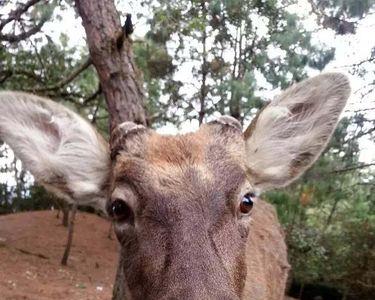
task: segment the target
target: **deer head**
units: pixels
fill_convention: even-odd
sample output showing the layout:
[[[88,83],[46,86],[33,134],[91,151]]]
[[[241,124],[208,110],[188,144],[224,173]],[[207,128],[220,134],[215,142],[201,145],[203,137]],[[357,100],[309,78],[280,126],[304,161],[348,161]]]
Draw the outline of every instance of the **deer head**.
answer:
[[[65,197],[79,201],[93,201],[103,207],[104,200],[108,194],[107,210],[115,223],[115,230],[122,247],[125,295],[130,299],[238,299],[257,294],[243,290],[255,276],[252,261],[263,260],[247,252],[252,229],[250,213],[257,210],[256,195],[271,188],[282,187],[296,179],[315,161],[326,145],[336,125],[350,92],[349,84],[345,76],[333,73],[318,76],[292,86],[264,108],[243,133],[240,124],[232,117],[223,117],[204,125],[196,133],[174,136],[163,136],[150,129],[131,123],[122,123],[111,134],[110,146],[80,117],[63,107],[48,100],[20,93],[1,93],[0,133],[38,180]]]

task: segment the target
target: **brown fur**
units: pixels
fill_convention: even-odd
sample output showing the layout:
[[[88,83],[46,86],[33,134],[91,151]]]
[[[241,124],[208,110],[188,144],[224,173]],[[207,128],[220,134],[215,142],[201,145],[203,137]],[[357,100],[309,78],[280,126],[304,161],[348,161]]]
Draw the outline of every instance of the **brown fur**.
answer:
[[[129,135],[123,142],[115,163],[113,177],[113,190],[125,189],[132,192],[125,200],[131,204],[136,216],[134,225],[123,225],[117,229],[118,237],[122,244],[125,260],[123,271],[126,277],[127,297],[131,299],[281,299],[288,270],[286,258],[286,248],[273,209],[260,201],[259,205],[260,211],[253,214],[257,223],[249,228],[251,217],[239,217],[238,207],[244,191],[251,191],[251,187],[247,182],[243,162],[244,141],[241,131],[233,127],[220,124],[203,125],[197,133],[177,136],[161,136],[150,130],[146,130],[136,135]],[[269,284],[278,288],[274,294],[267,294]],[[271,245],[275,250],[260,252]],[[262,265],[265,261],[269,262],[272,268]],[[274,279],[273,272],[278,272],[280,276]],[[262,246],[257,250],[253,249],[256,244]],[[261,283],[266,291],[259,291]],[[268,229],[260,228],[267,222]]]

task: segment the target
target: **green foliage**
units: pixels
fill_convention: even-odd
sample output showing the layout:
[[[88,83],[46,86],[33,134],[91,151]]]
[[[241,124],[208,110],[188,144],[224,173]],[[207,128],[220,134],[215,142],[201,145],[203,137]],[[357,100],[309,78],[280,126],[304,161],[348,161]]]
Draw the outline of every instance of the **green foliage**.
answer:
[[[55,197],[51,194],[47,192],[42,186],[35,185],[30,188],[28,195],[21,197],[15,197],[12,199],[13,203],[12,204],[12,208],[13,212],[18,212],[36,210],[42,210],[49,209],[54,206],[56,206]]]
[[[349,166],[358,165],[358,145],[356,141],[347,142],[349,133],[349,127],[353,120],[345,118],[340,123],[330,144],[330,148],[301,179],[283,192],[274,191],[267,194],[267,199],[276,205],[279,217],[286,230],[290,261],[294,280],[301,283],[309,283],[322,284],[335,287],[352,299],[370,299],[375,287],[375,275],[373,271],[375,267],[375,222],[374,171],[363,169],[350,170]]]
[[[337,34],[343,35],[348,34],[354,34],[356,31],[357,21],[361,19],[373,9],[375,8],[375,0],[337,0],[331,1],[311,0],[310,3],[312,3],[314,13],[318,16],[319,21],[325,28],[329,28],[335,30]]]
[[[57,206],[56,198],[51,194],[46,192],[44,188],[37,185],[32,185],[25,194],[17,195],[17,189],[11,188],[5,184],[0,184],[0,215],[5,214],[25,211],[50,209]]]
[[[362,18],[375,4],[375,0],[335,0],[333,1],[318,1],[319,5],[324,9],[330,9],[336,17],[340,17],[345,14],[349,17],[353,17]]]
[[[135,45],[134,50],[137,66],[141,69],[144,76],[147,81],[154,78],[161,78],[166,76],[171,73],[174,69],[174,65],[172,63],[172,57],[168,53],[166,48],[161,45],[157,45],[151,41],[146,41],[143,43]]]
[[[160,68],[165,65],[164,60],[183,69],[190,69],[192,78],[186,80],[178,74],[178,68],[171,67],[155,72],[153,78],[158,78],[160,87],[169,86],[168,82],[182,82],[181,89],[171,91],[163,88],[159,95],[152,93],[153,96],[170,98],[168,104],[175,109],[167,111],[163,118],[158,118],[153,122],[162,123],[166,120],[181,121],[201,115],[208,117],[216,111],[228,113],[242,121],[248,115],[252,108],[260,108],[262,103],[256,93],[264,88],[257,83],[262,76],[274,87],[284,88],[294,81],[299,81],[305,77],[305,65],[321,70],[333,57],[334,50],[325,50],[314,47],[310,44],[310,33],[304,30],[300,19],[297,15],[289,13],[278,1],[244,1],[240,0],[218,1],[169,1],[161,0],[157,2],[145,0],[145,4],[153,8],[153,16],[148,21],[151,29],[146,37],[154,43],[147,41],[145,49],[150,48],[157,54],[156,47],[162,51],[160,58]],[[143,71],[153,57],[139,51],[137,55]],[[146,88],[155,87],[155,82],[149,82],[146,74]],[[184,86],[191,83],[192,87],[186,94]],[[173,57],[173,61],[164,58]]]

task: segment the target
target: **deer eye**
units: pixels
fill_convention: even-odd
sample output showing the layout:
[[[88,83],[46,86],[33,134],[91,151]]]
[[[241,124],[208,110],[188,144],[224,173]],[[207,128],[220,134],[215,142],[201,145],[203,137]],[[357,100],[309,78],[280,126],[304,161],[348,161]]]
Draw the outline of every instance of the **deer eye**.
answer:
[[[248,214],[250,213],[252,209],[254,204],[255,198],[256,197],[254,193],[248,193],[243,196],[243,197],[240,204],[240,212],[243,214]]]
[[[120,199],[116,199],[110,203],[107,208],[108,215],[116,221],[121,222],[132,222],[134,218],[134,215],[132,210],[130,207],[124,200]]]

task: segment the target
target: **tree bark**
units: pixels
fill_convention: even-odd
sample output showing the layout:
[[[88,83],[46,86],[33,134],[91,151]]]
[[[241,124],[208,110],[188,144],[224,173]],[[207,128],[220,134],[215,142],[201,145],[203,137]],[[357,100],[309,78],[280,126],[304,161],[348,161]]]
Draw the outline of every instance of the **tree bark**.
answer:
[[[100,85],[105,97],[110,117],[110,132],[117,125],[125,121],[132,121],[136,123],[146,125],[146,116],[144,108],[144,95],[142,85],[139,79],[139,73],[134,64],[131,39],[125,37],[122,28],[119,15],[117,11],[113,0],[74,0],[85,29],[90,55],[99,77]],[[123,258],[121,253],[114,287],[113,300],[121,300],[125,299],[123,287],[125,280],[123,272]]]
[[[89,50],[92,61],[97,71],[102,89],[105,97],[110,116],[110,131],[117,125],[125,121],[132,121],[136,123],[146,125],[145,111],[143,105],[144,94],[139,78],[139,74],[134,64],[132,48],[132,41],[128,38],[124,38],[119,15],[114,4],[113,0],[91,1],[93,0],[76,0],[75,2],[79,15],[81,16],[86,33]]]
[[[65,250],[63,256],[62,261],[61,259],[61,264],[65,266],[67,265],[67,261],[69,256],[73,238],[74,226],[75,218],[78,206],[76,201],[73,205],[68,230],[68,238]]]
[[[68,227],[69,225],[69,210],[70,212],[69,204],[65,202],[64,204],[63,202],[61,209],[63,213],[62,224],[64,227]]]

